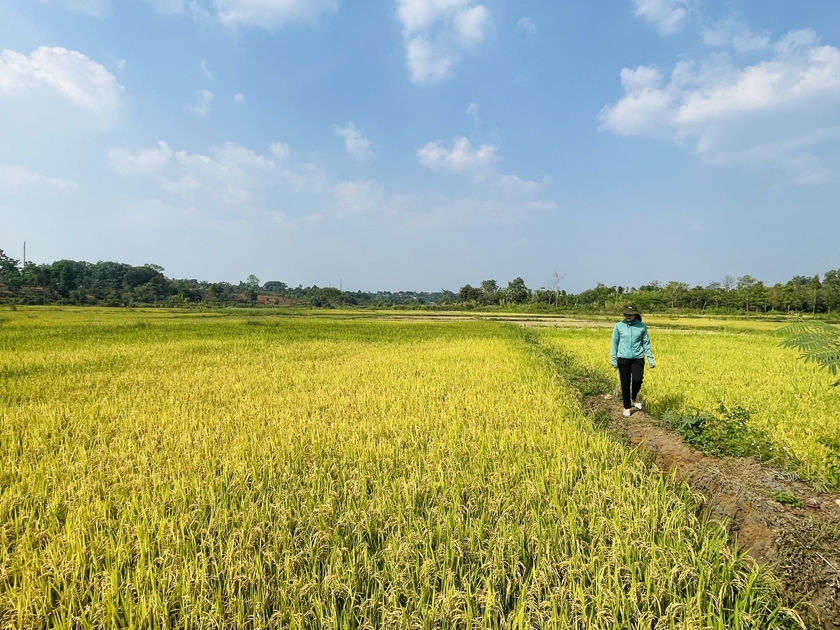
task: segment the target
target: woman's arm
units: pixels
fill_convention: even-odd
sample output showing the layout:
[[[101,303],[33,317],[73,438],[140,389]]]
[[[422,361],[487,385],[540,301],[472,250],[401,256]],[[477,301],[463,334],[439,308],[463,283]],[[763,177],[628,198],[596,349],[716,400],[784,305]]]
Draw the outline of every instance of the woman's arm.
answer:
[[[647,329],[647,327],[644,328],[642,340],[643,348],[644,352],[648,359],[650,367],[653,368],[655,367],[655,361],[653,355],[650,341]]]
[[[613,367],[617,367],[617,355],[619,343],[620,335],[618,323],[613,329],[611,345],[611,363]]]

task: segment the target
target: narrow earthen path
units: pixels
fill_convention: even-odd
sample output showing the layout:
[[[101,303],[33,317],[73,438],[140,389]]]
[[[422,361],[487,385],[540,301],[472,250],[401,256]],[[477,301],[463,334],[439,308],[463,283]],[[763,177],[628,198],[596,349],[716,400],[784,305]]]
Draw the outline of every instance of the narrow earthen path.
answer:
[[[644,412],[636,412],[629,418],[623,417],[621,405],[610,396],[593,396],[586,399],[587,407],[594,412],[608,412],[611,420],[611,429],[663,471],[673,471],[677,477],[701,492],[705,500],[704,508],[709,515],[726,523],[733,542],[746,550],[759,564],[774,563],[783,582],[784,594],[790,604],[804,602],[802,612],[827,630],[840,630],[840,494],[818,492],[784,472],[765,465],[752,458],[717,458],[708,456],[686,444],[681,437]],[[799,508],[785,505],[772,498],[780,492],[793,492],[804,504]]]

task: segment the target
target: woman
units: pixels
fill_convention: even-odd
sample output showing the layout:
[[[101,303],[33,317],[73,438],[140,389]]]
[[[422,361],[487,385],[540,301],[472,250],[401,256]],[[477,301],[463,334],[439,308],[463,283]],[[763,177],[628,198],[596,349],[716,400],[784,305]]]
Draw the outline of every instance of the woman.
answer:
[[[647,357],[651,369],[656,367],[646,326],[642,322],[641,314],[634,304],[628,304],[623,310],[624,320],[617,323],[613,329],[611,359],[613,367],[618,369],[622,392],[624,410],[623,415],[629,417],[633,407],[641,410],[642,404],[637,399],[644,377],[644,357]]]

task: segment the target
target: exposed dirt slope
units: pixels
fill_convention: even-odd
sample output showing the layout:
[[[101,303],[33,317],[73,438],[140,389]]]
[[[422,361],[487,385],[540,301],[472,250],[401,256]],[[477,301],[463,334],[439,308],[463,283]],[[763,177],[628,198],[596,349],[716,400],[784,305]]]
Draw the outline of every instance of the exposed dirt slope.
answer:
[[[681,437],[644,412],[636,412],[629,418],[623,417],[621,405],[609,397],[594,396],[587,399],[587,405],[594,411],[607,411],[610,415],[612,429],[630,444],[648,456],[662,470],[671,470],[705,495],[707,512],[726,521],[733,542],[746,549],[760,563],[776,563],[784,585],[786,599],[792,604],[801,601],[808,602],[812,619],[828,630],[840,630],[840,503],[840,494],[819,493],[785,473],[762,464],[754,459],[709,457],[686,444]],[[803,501],[803,508],[785,506],[772,497],[779,492],[792,492]]]

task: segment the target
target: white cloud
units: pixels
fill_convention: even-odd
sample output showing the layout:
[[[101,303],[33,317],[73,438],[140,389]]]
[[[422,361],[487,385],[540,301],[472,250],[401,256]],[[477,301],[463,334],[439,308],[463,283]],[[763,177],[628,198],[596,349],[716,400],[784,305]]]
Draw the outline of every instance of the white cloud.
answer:
[[[442,50],[435,50],[427,38],[422,34],[406,40],[406,57],[413,83],[437,83],[448,77],[452,66],[456,61],[456,57]]]
[[[825,170],[812,152],[822,145],[837,142],[840,125],[840,50],[831,46],[821,46],[812,30],[792,32],[773,46],[769,59],[744,67],[735,66],[726,54],[716,54],[700,62],[684,61],[676,64],[667,83],[655,68],[623,69],[621,76],[626,94],[615,105],[603,107],[600,116],[601,128],[626,136],[666,137],[693,149],[704,161],[721,164],[733,163],[757,165],[777,164],[793,172],[796,179],[804,183],[824,179]]]
[[[120,108],[124,89],[107,69],[79,52],[60,48],[41,47],[27,56],[7,49],[0,52],[0,100],[13,99],[37,105],[57,98],[94,117],[103,125],[108,126],[113,122]]]
[[[502,192],[505,197],[521,197],[531,195],[541,190],[550,183],[550,179],[546,178],[543,182],[539,182],[531,180],[524,180],[515,175],[500,175],[495,178],[494,185]]]
[[[222,24],[233,27],[244,26],[274,29],[290,22],[315,22],[323,13],[333,12],[338,9],[339,0],[206,0],[215,11],[216,17]],[[204,21],[213,17],[200,0],[146,0],[160,14],[182,14],[189,13],[195,21]],[[68,9],[95,17],[106,17],[111,11],[111,0],[63,0]]]
[[[381,207],[385,198],[385,189],[373,180],[362,180],[358,182],[347,181],[336,184],[333,189],[336,205],[340,213],[359,214],[374,211]]]
[[[92,17],[104,17],[110,14],[112,5],[110,0],[64,0],[63,2],[69,10],[88,15]],[[185,5],[184,0],[147,0],[159,13],[166,14],[179,14],[184,13]]]
[[[28,170],[19,166],[8,166],[0,165],[0,191],[11,193],[22,193],[33,187],[45,187],[58,190],[65,190],[77,188],[75,184],[61,179],[48,177]]]
[[[383,186],[373,180],[366,180],[342,182],[333,187],[334,206],[333,213],[338,219],[359,220],[393,221],[414,228],[427,228],[436,229],[456,225],[483,223],[507,224],[519,221],[538,212],[555,210],[557,205],[549,201],[523,199],[521,186],[526,187],[528,193],[534,192],[533,182],[526,182],[514,176],[501,176],[492,180],[491,199],[462,197],[458,198],[445,197],[434,193],[420,197],[413,194],[389,194]]]
[[[187,106],[187,110],[197,115],[204,116],[208,114],[210,110],[210,104],[214,99],[214,95],[211,91],[204,89],[197,94],[196,103],[193,105]]]
[[[197,227],[208,223],[207,215],[192,207],[184,208],[171,205],[155,198],[144,198],[133,204],[128,210],[126,217],[128,222],[141,227],[153,229],[164,229],[173,230]]]
[[[125,175],[140,175],[159,172],[165,168],[173,158],[174,153],[167,143],[159,140],[158,147],[141,151],[136,155],[125,149],[112,147],[109,151],[109,160],[113,168],[119,173]]]
[[[291,152],[286,144],[275,143],[262,155],[233,142],[214,147],[206,154],[177,151],[162,141],[143,150],[111,149],[109,156],[112,168],[122,175],[134,177],[136,187],[141,187],[143,200],[132,206],[127,220],[137,225],[157,229],[178,227],[226,225],[236,217],[256,213],[272,223],[287,229],[304,229],[331,220],[409,227],[425,226],[433,229],[457,224],[509,223],[556,208],[555,204],[536,195],[549,183],[529,181],[514,175],[499,175],[491,168],[497,159],[495,146],[487,145],[475,149],[456,142],[452,148],[444,148],[445,155],[432,162],[437,168],[462,171],[476,183],[475,196],[450,197],[431,191],[419,197],[411,193],[389,191],[374,179],[330,182],[318,168],[311,165],[289,164]]]
[[[181,151],[174,154],[175,175],[162,180],[161,185],[163,189],[188,199],[200,194],[208,194],[216,201],[227,204],[240,204],[249,202],[252,197],[252,190],[260,184],[262,180],[271,180],[275,174],[275,164],[272,160],[234,143],[227,143],[214,148],[213,157]]]
[[[633,0],[636,8],[635,15],[643,18],[664,36],[680,32],[689,20],[693,4],[692,0]]]
[[[242,93],[238,93],[234,95],[234,102],[237,104],[241,104],[245,102],[245,98],[243,94]]]
[[[194,22],[201,24],[206,22],[212,18],[212,16],[203,6],[203,5],[196,0],[191,0],[189,7],[189,13]]]
[[[643,66],[640,66],[634,70],[627,68],[623,69],[620,74],[622,86],[626,92],[630,93],[639,92],[647,89],[656,88],[661,84],[663,78],[661,73],[657,69]]]
[[[496,154],[496,147],[488,144],[483,144],[477,149],[473,150],[470,141],[464,137],[459,137],[454,141],[452,149],[447,149],[441,141],[435,141],[429,143],[417,151],[418,158],[423,165],[432,170],[451,170],[457,172],[473,172],[484,169],[499,160]]]
[[[701,36],[704,43],[709,46],[724,48],[730,47],[739,52],[751,52],[763,50],[769,48],[771,43],[769,32],[757,33],[751,30],[748,26],[737,21],[733,18],[718,21],[713,27],[704,27],[701,31]]]
[[[313,226],[321,223],[325,218],[323,214],[317,212],[303,215],[299,217],[291,217],[284,211],[272,211],[270,214],[273,222],[282,226],[289,228],[297,228],[301,226]]]
[[[212,0],[220,21],[224,24],[230,26],[242,25],[270,29],[277,28],[288,22],[315,22],[323,13],[336,11],[338,7],[338,0]]]
[[[213,147],[209,155],[189,153],[185,151],[173,151],[166,142],[160,141],[157,147],[133,153],[123,148],[112,148],[109,152],[110,165],[120,174],[150,179],[163,190],[191,202],[202,198],[225,206],[246,204],[267,189],[283,183],[296,192],[323,188],[323,176],[315,166],[305,165],[297,171],[280,163],[289,155],[289,147],[281,142],[271,145],[271,157],[260,154],[234,143],[227,143]]]
[[[212,74],[209,70],[206,64],[206,60],[202,59],[200,63],[200,68],[202,72],[206,79],[210,80],[214,79]]]
[[[102,17],[108,14],[110,10],[110,0],[65,0],[65,4],[69,10],[85,14],[94,17]]]
[[[466,112],[473,120],[475,124],[481,124],[481,120],[478,114],[481,105],[475,102],[471,102],[467,107]]]
[[[185,4],[184,0],[149,0],[158,12],[162,14],[183,14],[185,11]]]
[[[517,23],[517,28],[522,32],[528,37],[534,37],[537,32],[537,27],[535,22],[530,17],[524,16],[519,19]]]
[[[290,154],[290,148],[288,144],[278,142],[271,145],[270,148],[272,152],[276,159],[282,160],[287,158]]]
[[[362,135],[361,131],[351,122],[349,122],[343,127],[334,124],[334,130],[336,135],[344,139],[347,152],[355,158],[361,160],[368,159],[373,157],[373,153],[370,147],[370,141]]]
[[[470,175],[475,182],[489,187],[506,200],[517,199],[530,196],[545,187],[551,181],[546,178],[542,183],[530,180],[525,180],[515,175],[501,175],[492,167],[501,160],[498,156],[496,146],[483,144],[475,150],[467,138],[461,137],[454,141],[452,149],[447,149],[441,141],[430,142],[416,152],[421,163],[432,171],[446,170]]]
[[[473,0],[397,0],[397,16],[402,25],[403,38],[406,49],[406,58],[412,81],[419,84],[428,83],[437,83],[448,77],[463,51],[474,47],[482,42],[489,23],[490,13],[484,5],[473,4]]]

